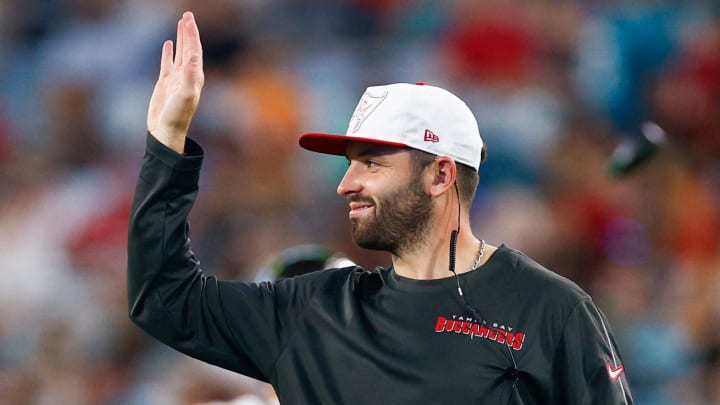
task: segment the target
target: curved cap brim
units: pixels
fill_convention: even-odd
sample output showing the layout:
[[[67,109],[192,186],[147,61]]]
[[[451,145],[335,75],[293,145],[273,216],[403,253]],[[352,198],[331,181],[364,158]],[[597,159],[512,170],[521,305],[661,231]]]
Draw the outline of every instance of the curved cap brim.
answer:
[[[372,143],[400,147],[408,147],[406,144],[381,140],[367,137],[356,137],[338,134],[316,133],[306,133],[301,135],[298,141],[300,146],[310,151],[327,154],[338,155],[345,155],[346,144],[350,141],[354,141]]]

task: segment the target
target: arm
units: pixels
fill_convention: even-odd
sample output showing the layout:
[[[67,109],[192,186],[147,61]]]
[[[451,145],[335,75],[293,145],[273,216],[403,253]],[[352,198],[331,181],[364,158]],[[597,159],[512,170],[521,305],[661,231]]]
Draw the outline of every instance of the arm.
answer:
[[[182,352],[207,362],[267,381],[280,346],[282,320],[276,315],[277,305],[276,289],[270,284],[250,284],[218,280],[201,272],[200,264],[191,251],[187,218],[198,190],[197,185],[203,150],[191,140],[186,140],[185,155],[180,155],[160,143],[152,136],[147,137],[147,147],[131,210],[128,240],[128,291],[129,313],[131,320],[157,339]]]
[[[554,369],[556,397],[562,399],[562,403],[573,404],[614,404],[631,405],[633,402],[624,369],[613,334],[605,317],[589,298],[578,303],[566,321],[561,340],[556,352]]]
[[[198,102],[203,80],[199,34],[192,15],[187,12],[178,25],[177,55],[172,63],[172,42],[164,43],[160,77],[152,96],[149,110],[147,146],[132,206],[128,238],[128,297],[130,318],[148,333],[172,347],[194,357],[262,380],[267,381],[279,349],[283,319],[277,315],[278,293],[272,284],[259,285],[221,281],[202,273],[199,262],[191,251],[187,218],[197,193],[199,175],[203,152],[199,145],[186,137],[187,129]]]

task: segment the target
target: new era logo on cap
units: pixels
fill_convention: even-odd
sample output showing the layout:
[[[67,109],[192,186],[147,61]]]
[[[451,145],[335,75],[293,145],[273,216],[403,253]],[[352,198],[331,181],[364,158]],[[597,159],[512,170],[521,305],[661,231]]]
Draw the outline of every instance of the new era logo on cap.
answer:
[[[428,129],[426,129],[425,132],[424,137],[424,141],[427,142],[435,142],[433,143],[439,142],[439,137],[434,133]]]
[[[300,146],[311,151],[339,155],[345,155],[345,147],[348,141],[356,141],[376,143],[401,147],[410,147],[436,155],[447,156],[462,164],[478,169],[481,162],[483,144],[475,117],[465,103],[455,95],[442,88],[420,84],[397,83],[383,86],[374,86],[366,89],[350,119],[346,134],[311,133],[303,134],[299,140]]]

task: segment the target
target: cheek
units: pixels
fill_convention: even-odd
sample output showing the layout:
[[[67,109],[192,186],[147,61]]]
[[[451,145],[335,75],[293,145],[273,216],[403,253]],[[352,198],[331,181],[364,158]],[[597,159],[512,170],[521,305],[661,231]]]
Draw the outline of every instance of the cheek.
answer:
[[[394,182],[391,178],[385,176],[379,175],[373,176],[367,176],[363,183],[363,193],[369,197],[386,195],[389,192],[395,187]]]

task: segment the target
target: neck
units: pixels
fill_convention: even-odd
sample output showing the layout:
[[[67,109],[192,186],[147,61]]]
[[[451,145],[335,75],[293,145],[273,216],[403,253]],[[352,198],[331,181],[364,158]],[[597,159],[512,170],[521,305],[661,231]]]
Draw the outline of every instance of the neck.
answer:
[[[396,273],[404,277],[423,280],[439,279],[454,276],[449,270],[450,230],[444,230],[438,234],[434,235],[424,243],[408,251],[393,257],[393,265]],[[457,240],[456,249],[455,272],[461,274],[472,270],[477,258],[481,242],[472,233],[469,224],[465,223],[461,225]],[[488,258],[491,248],[486,246],[484,254],[476,266],[482,265]]]

